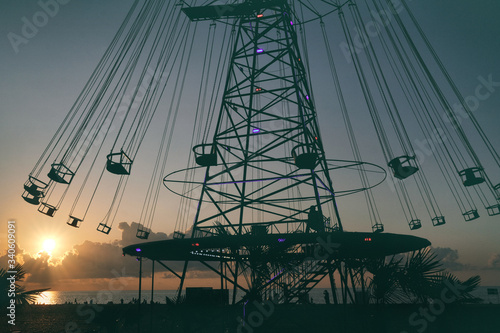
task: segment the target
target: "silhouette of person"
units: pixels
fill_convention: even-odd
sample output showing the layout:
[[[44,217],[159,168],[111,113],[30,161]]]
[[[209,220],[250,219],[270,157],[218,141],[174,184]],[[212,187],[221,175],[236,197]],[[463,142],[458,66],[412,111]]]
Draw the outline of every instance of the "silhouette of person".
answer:
[[[323,218],[322,214],[321,212],[316,210],[316,206],[312,205],[309,210],[308,217],[307,229],[312,229],[318,231],[324,231]]]
[[[316,208],[314,205],[310,207],[308,215],[307,228],[306,232],[309,232],[309,229],[315,229],[314,226],[314,221],[316,213]]]
[[[324,294],[323,292],[325,301],[326,304],[330,304],[330,300],[328,291],[326,290],[324,290]]]
[[[289,296],[290,294],[289,290],[288,285],[284,285],[283,291],[284,295],[284,304],[288,304],[289,302]]]

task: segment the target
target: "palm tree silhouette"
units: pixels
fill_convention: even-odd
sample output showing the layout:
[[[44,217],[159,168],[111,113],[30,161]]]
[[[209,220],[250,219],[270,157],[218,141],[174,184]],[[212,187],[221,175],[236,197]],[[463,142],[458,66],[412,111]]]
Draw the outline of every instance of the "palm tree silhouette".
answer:
[[[433,300],[441,297],[443,289],[452,286],[456,286],[455,292],[458,292],[454,301],[456,303],[477,303],[483,300],[470,294],[479,286],[481,280],[479,276],[473,276],[465,281],[461,281],[454,275],[444,270],[440,261],[430,248],[427,248],[422,250],[413,252],[406,257],[398,256],[394,256],[387,260],[373,260],[366,263],[366,270],[372,274],[368,279],[368,291],[373,302],[380,304],[409,303],[427,303]]]
[[[39,295],[50,288],[39,289],[26,291],[24,286],[22,286],[18,283],[23,281],[27,273],[24,268],[22,264],[16,264],[15,268],[11,270],[17,272],[14,274],[15,280],[15,300],[16,304],[22,306],[34,303]],[[1,301],[0,303],[2,307],[8,305],[11,298],[8,294],[10,289],[10,281],[6,279],[12,275],[12,273],[8,273],[8,271],[2,268],[0,270],[0,279]]]

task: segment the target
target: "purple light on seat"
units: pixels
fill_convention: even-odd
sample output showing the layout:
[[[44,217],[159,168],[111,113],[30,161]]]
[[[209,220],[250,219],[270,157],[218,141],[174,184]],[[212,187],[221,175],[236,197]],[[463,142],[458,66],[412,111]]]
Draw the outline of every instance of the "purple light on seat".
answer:
[[[306,99],[309,100],[309,96],[307,95],[306,94]]]
[[[280,238],[279,237],[278,242],[283,242],[287,239],[283,238]]]
[[[255,134],[256,134],[260,132],[261,130],[259,128],[255,128],[251,131]]]
[[[293,21],[290,21],[290,24],[293,25]]]
[[[136,252],[141,252],[142,250],[140,248],[136,248]]]
[[[263,53],[264,51],[264,50],[259,48],[259,49],[256,50],[256,53]]]

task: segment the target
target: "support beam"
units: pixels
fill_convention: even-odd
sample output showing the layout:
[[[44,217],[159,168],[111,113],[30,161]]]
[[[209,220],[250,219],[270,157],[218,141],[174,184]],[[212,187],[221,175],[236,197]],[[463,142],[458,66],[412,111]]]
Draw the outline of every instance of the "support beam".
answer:
[[[221,275],[225,280],[230,282],[231,283],[236,287],[234,288],[238,288],[245,292],[248,292],[249,290],[236,283],[236,282],[232,280],[226,275]],[[220,273],[219,271],[208,264],[206,262],[200,261],[200,263],[219,275],[220,275]],[[233,301],[234,303],[234,300]]]
[[[182,278],[182,277],[170,268],[164,264],[160,261],[157,262],[173,274],[180,279]]]
[[[332,270],[332,267],[331,262],[328,269],[328,272],[330,281],[331,289],[333,300],[333,304],[337,305],[338,304],[338,300],[336,292],[336,285],[334,275],[335,269],[333,268]]]
[[[138,300],[138,315],[137,332],[140,333],[141,331],[141,307],[142,287],[142,256],[140,257],[139,258],[140,265],[139,270],[139,281]]]
[[[190,7],[182,8],[182,10],[188,17],[192,21],[212,20],[226,18],[233,18],[246,17],[258,12],[260,10],[283,4],[285,0],[254,0],[239,4],[217,5],[210,6]]]

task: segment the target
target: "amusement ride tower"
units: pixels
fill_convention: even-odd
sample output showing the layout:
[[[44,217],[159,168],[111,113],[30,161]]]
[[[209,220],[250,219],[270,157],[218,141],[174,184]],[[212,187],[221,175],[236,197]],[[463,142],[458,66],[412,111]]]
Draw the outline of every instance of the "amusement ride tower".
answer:
[[[354,271],[344,263],[346,259],[377,257],[420,249],[428,245],[426,240],[413,237],[387,234],[355,233],[344,232],[336,201],[336,196],[329,170],[340,167],[325,156],[313,96],[300,52],[294,24],[294,15],[287,1],[279,0],[261,0],[232,5],[193,7],[182,9],[191,21],[212,20],[230,17],[236,19],[234,47],[231,53],[221,105],[211,140],[195,145],[193,150],[198,168],[204,170],[204,179],[190,182],[200,188],[196,214],[191,234],[176,233],[178,239],[130,246],[124,249],[124,253],[135,254],[158,260],[185,259],[185,264],[180,279],[179,296],[183,287],[189,261],[198,261],[221,276],[221,287],[232,283],[234,304],[238,292],[243,291],[244,299],[271,297],[285,303],[308,300],[308,292],[328,275],[332,288],[336,288],[334,272],[340,273],[343,301],[355,302],[354,276],[362,276],[362,269]],[[163,179],[167,187],[176,182],[176,172]],[[376,224],[372,230],[377,233],[383,231],[382,224]],[[351,162],[348,167],[361,166],[363,162]],[[217,270],[207,262],[219,262]],[[184,252],[179,259],[179,254],[165,255],[171,252]]]

